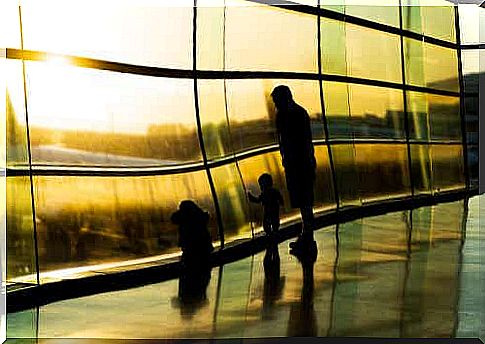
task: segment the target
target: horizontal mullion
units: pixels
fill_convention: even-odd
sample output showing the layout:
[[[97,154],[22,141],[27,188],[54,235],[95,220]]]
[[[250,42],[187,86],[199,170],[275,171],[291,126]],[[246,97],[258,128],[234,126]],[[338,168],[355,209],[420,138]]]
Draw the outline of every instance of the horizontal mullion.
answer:
[[[299,4],[291,1],[281,0],[275,2],[264,0],[247,0],[247,1],[281,8],[301,13],[316,15],[327,18],[346,22],[360,26],[398,35],[402,35],[406,37],[417,39],[431,44],[449,48],[457,49],[458,47],[456,43],[451,42],[407,30],[402,30],[398,27],[375,22],[370,20],[349,15],[322,8],[319,8],[307,5]]]
[[[73,176],[96,177],[117,177],[160,176],[185,173],[198,171],[202,171],[206,168],[203,163],[193,164],[194,165],[171,167],[162,167],[158,168],[148,167],[140,167],[136,168],[128,167],[111,168],[83,166],[44,166],[32,165],[32,176]],[[256,148],[208,161],[207,168],[214,168],[264,154],[280,150],[277,144],[267,146]],[[329,146],[343,144],[352,144],[356,145],[361,144],[389,145],[394,144],[407,144],[406,139],[400,139],[396,140],[388,139],[328,139]],[[462,141],[416,141],[410,140],[410,145],[462,145]],[[6,169],[6,177],[25,176],[29,176],[30,172],[28,167],[22,168],[10,168]],[[327,144],[325,139],[314,140],[314,146],[324,146]]]
[[[9,48],[7,48],[7,59],[22,59],[32,61],[47,61],[52,58],[60,57],[69,61],[73,66],[100,70],[148,76],[176,78],[194,78],[194,74],[193,70],[167,68],[144,66],[104,60],[54,53],[40,51],[24,50]]]
[[[121,167],[115,168],[111,167],[89,166],[61,166],[57,165],[47,166],[39,166],[34,164],[32,167],[32,175],[37,176],[95,176],[102,177],[125,176],[159,176],[186,173],[204,170],[203,162],[198,164],[186,165],[187,166],[182,165],[175,167],[161,167],[157,168],[151,167],[139,167],[135,168],[131,167]],[[30,174],[28,168],[16,169],[18,168],[7,168],[7,176],[26,176]]]
[[[356,139],[334,138],[330,138],[328,141],[329,144],[374,144],[378,145],[381,144],[385,145],[394,144],[407,144],[406,140],[404,138],[402,139]]]
[[[485,43],[481,43],[477,44],[464,44],[460,45],[460,49],[463,50],[476,50],[485,49]]]
[[[70,60],[74,66],[93,69],[157,77],[178,78],[196,78],[201,80],[210,79],[278,79],[317,80],[342,82],[397,89],[403,89],[403,84],[391,82],[346,76],[330,74],[322,74],[321,76],[317,73],[291,72],[269,71],[235,71],[197,70],[195,73],[193,70],[177,69],[143,66],[74,56],[48,53],[39,51],[24,51],[17,49],[7,48],[7,58],[12,59],[21,59],[33,61],[46,61],[51,57],[61,57]],[[424,92],[441,95],[460,96],[459,92],[440,90],[418,86],[404,85],[404,90]]]
[[[457,141],[436,141],[434,140],[430,141],[416,140],[410,139],[409,143],[412,145],[463,145],[463,143],[461,140]]]

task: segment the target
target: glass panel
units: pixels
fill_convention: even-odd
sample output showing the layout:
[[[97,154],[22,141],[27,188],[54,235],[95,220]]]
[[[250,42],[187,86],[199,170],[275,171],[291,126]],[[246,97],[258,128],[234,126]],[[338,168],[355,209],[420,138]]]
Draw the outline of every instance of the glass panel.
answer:
[[[80,68],[64,65],[34,62],[29,62],[27,66],[29,102],[29,116],[31,128],[33,162],[37,164],[100,166],[152,166],[173,165],[202,160],[199,148],[194,113],[193,80],[149,77]]]
[[[338,21],[326,18],[321,18],[321,49],[322,69],[322,73],[342,75],[347,76],[346,48],[346,29],[345,22]]]
[[[428,139],[445,141],[456,140],[461,141],[461,124],[459,102],[459,97],[452,97],[412,92],[408,92],[408,106],[410,125],[410,138],[415,139],[428,141]]]
[[[157,1],[144,0],[128,5],[114,6],[108,2],[100,3],[94,0],[90,0],[75,4],[69,4],[56,0],[47,0],[40,2],[29,1],[22,4],[22,14],[25,49],[45,51],[143,65],[192,69],[192,38],[193,0],[177,1],[176,5],[169,0]],[[85,25],[88,19],[90,25]]]
[[[6,78],[6,134],[7,156],[7,167],[28,167],[28,152],[27,139],[26,120],[23,82],[22,65],[20,61],[12,60],[5,60],[2,64],[5,68],[3,71]]]
[[[399,196],[410,196],[410,180],[407,156],[407,146],[403,144],[355,144],[356,160],[359,176],[359,184],[360,194],[363,201],[370,201]]]
[[[425,71],[425,43],[415,40],[404,37],[403,40],[404,51],[405,65],[405,73],[406,83],[408,84],[420,86],[426,86]]]
[[[464,97],[465,107],[465,120],[467,140],[468,143],[477,144],[479,143],[479,101],[479,97]]]
[[[443,90],[458,92],[459,90],[457,57],[456,50],[442,47],[407,38],[404,38],[404,50],[406,65],[406,80],[408,84],[433,88]]]
[[[320,99],[319,86],[317,81],[302,80],[291,80],[248,79],[244,80],[227,80],[227,95],[228,109],[231,128],[231,132],[235,150],[240,151],[246,150],[252,148],[261,147],[277,143],[277,139],[275,129],[275,112],[273,102],[270,95],[274,87],[278,85],[286,85],[291,89],[294,100],[304,108],[310,116],[313,136],[313,139],[321,139],[324,135],[322,115]]]
[[[431,137],[431,126],[429,116],[427,98],[427,94],[415,92],[407,92],[407,106],[409,126],[410,138],[412,140],[418,140],[429,141]]]
[[[31,197],[31,189],[30,178],[26,176],[8,177],[7,182],[7,249],[8,254],[7,261],[7,282],[37,283],[37,271],[36,271],[33,221]]]
[[[459,92],[458,71],[457,50],[437,46],[430,44],[426,44],[426,65],[425,63],[426,86],[431,88]]]
[[[345,13],[345,9],[344,0],[320,0],[320,8],[341,13]]]
[[[224,38],[224,15],[225,11],[224,4],[225,0],[197,0],[197,69],[216,70],[220,70],[224,69]]]
[[[475,44],[480,42],[480,8],[475,4],[458,4],[459,16],[459,20],[461,39],[461,44]]]
[[[316,16],[266,5],[254,6],[245,6],[245,2],[234,0],[226,2],[226,40],[225,44],[226,62],[226,70],[260,70],[302,72],[317,72],[317,29]]]
[[[400,44],[399,36],[346,23],[347,68],[349,76],[400,83],[402,82],[402,78]]]
[[[352,139],[352,126],[350,112],[349,85],[345,83],[329,82],[324,82],[323,85],[325,110],[325,114],[327,121],[330,138],[339,138]]]
[[[350,104],[352,127],[355,138],[368,138],[372,139],[383,138],[392,138],[397,139],[405,137],[404,125],[403,94],[402,90],[389,89],[364,85],[350,84]]]
[[[424,34],[437,38],[449,41],[456,42],[455,26],[454,7],[448,0],[435,0],[429,1],[429,0],[423,3],[427,5],[421,8],[424,32]]]
[[[176,225],[172,224],[170,218],[183,200],[193,200],[197,205],[210,214],[209,228],[213,241],[217,242],[218,234],[213,203],[205,171],[159,176],[127,177],[79,177],[39,176],[35,177],[35,191],[37,207],[40,263],[42,272],[70,267],[86,267],[95,270],[97,266],[89,266],[105,262],[113,262],[128,261],[132,259],[176,252],[178,251],[178,230]]]
[[[402,7],[403,25],[403,29],[419,33],[423,33],[423,28],[421,16],[422,16],[421,10],[422,8],[419,4],[421,0],[401,0]]]
[[[415,195],[422,194],[430,194],[432,189],[432,183],[431,166],[432,160],[431,153],[431,149],[429,145],[425,145],[411,144],[410,147],[411,151],[412,167],[412,175]]]
[[[461,132],[460,105],[460,101],[459,97],[449,97],[429,94],[427,95],[428,101],[428,109],[431,121],[431,136],[433,140],[456,140],[461,141],[462,137]]]
[[[226,107],[224,94],[224,80],[198,80],[199,106],[199,114],[202,127],[202,131],[204,139],[204,144],[208,160],[211,160],[230,155],[233,151],[233,147],[226,117]]]
[[[366,19],[376,22],[393,26],[399,27],[399,0],[345,0],[345,13],[349,15]]]
[[[361,202],[359,190],[359,177],[357,169],[355,153],[355,148],[353,144],[349,143],[350,144],[334,144],[331,146],[336,175],[337,187],[339,194],[340,206],[360,206]]]
[[[15,48],[20,49],[21,47],[20,26],[18,2],[13,1],[10,1],[2,3],[2,35],[0,35],[0,48]]]
[[[463,150],[461,145],[432,145],[432,158],[433,188],[434,192],[441,192],[449,190],[464,188],[465,184],[463,162]]]
[[[465,93],[472,93],[479,94],[479,77],[478,73],[480,72],[480,56],[479,58],[480,50],[461,50],[462,58],[462,67],[464,83],[464,89]]]
[[[315,212],[320,209],[325,210],[331,207],[336,207],[335,193],[333,183],[328,153],[328,149],[326,145],[317,145],[314,147],[315,151],[315,156],[317,165],[316,174],[316,178],[314,188],[315,199],[314,204]]]
[[[272,152],[240,160],[238,163],[245,185],[246,189],[256,196],[260,195],[261,191],[258,182],[259,176],[264,173],[269,173],[273,179],[273,187],[279,191],[283,197],[284,205],[280,210],[280,222],[282,226],[286,222],[299,215],[298,209],[291,209],[290,204],[289,197],[286,185],[285,173],[281,161],[280,152]],[[262,229],[263,209],[261,204],[255,204],[250,202],[250,212],[251,218],[255,225],[256,232],[261,231]]]
[[[475,187],[476,188],[480,185],[478,184],[479,180],[479,146],[477,145],[468,145],[467,148],[468,168],[470,180],[471,187]]]
[[[213,178],[222,218],[222,222],[224,226],[224,238],[226,243],[239,239],[252,237],[252,227],[250,210],[248,204],[244,186],[236,165],[232,163],[211,169],[212,178]]]
[[[456,40],[455,34],[454,9],[452,4],[445,0],[402,0],[403,10],[403,28],[412,31],[439,39],[455,42]]]

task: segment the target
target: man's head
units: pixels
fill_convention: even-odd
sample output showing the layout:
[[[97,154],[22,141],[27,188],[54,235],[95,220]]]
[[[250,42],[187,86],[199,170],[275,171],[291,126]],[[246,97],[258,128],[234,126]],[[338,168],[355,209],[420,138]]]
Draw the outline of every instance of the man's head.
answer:
[[[272,92],[271,94],[273,101],[275,105],[278,110],[282,109],[287,108],[289,104],[293,101],[293,98],[290,90],[288,86],[284,85],[280,85],[276,87],[275,87]]]

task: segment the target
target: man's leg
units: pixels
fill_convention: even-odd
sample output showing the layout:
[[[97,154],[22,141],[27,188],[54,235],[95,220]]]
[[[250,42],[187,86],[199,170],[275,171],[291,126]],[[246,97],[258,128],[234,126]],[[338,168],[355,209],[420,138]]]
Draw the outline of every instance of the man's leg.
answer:
[[[315,228],[314,227],[314,222],[313,207],[311,206],[304,206],[300,208],[301,216],[302,216],[303,226],[301,235],[301,239],[302,239],[307,242],[312,242],[314,239],[313,232]]]

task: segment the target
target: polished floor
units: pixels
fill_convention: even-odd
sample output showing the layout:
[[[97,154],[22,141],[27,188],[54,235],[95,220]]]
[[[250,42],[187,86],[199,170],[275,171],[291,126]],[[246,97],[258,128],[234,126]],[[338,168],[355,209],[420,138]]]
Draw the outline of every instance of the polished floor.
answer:
[[[175,280],[128,290],[101,294],[53,303],[33,310],[7,314],[7,337],[12,338],[216,338],[291,336],[437,337],[485,337],[485,294],[484,253],[479,250],[485,243],[483,226],[479,221],[480,213],[485,214],[485,196],[472,199],[362,219],[347,223],[320,229],[315,234],[319,250],[316,262],[300,262],[288,252],[288,241],[280,244],[277,251],[268,250],[242,260],[212,269],[205,300],[189,302],[179,298],[179,281]]]

